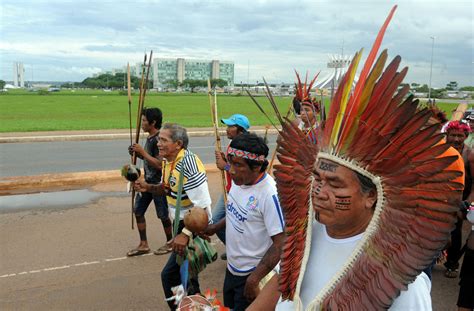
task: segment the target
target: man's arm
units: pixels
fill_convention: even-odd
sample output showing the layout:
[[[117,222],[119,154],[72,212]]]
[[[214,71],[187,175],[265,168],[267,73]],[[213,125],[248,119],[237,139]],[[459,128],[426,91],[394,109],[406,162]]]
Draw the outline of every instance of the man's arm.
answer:
[[[149,184],[147,183],[143,180],[138,180],[133,183],[133,185],[135,190],[139,192],[147,192],[160,195],[166,195],[166,191],[164,186],[162,183],[158,184]]]
[[[205,236],[211,236],[215,234],[217,232],[225,228],[226,226],[226,221],[225,217],[215,224],[210,224],[203,232]]]
[[[247,311],[271,310],[274,310],[278,301],[280,297],[279,287],[278,280],[278,274],[275,274],[267,283],[260,292],[256,298],[252,303],[246,310]]]
[[[284,242],[284,233],[282,232],[271,237],[273,242],[273,243],[267,251],[257,266],[255,270],[251,273],[247,279],[244,290],[244,295],[248,301],[252,301],[256,298],[259,293],[259,284],[260,280],[264,277],[277,265],[280,260],[282,249]]]
[[[134,143],[131,148],[132,152],[135,152],[138,156],[144,160],[145,160],[153,167],[158,170],[162,170],[162,158],[158,156],[159,157],[155,157],[149,154],[141,145]]]
[[[216,150],[215,153],[216,162],[216,166],[221,170],[229,170],[227,169],[226,168],[227,163],[228,164],[226,159],[224,153],[221,152]]]

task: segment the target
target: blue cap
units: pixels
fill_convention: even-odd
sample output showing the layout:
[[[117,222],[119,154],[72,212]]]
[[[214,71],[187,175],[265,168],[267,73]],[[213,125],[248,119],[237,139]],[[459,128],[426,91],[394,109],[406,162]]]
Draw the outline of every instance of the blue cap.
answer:
[[[246,130],[248,130],[250,126],[250,125],[249,121],[247,117],[241,114],[235,114],[226,119],[221,119],[221,122],[227,125],[228,126],[233,126],[237,125],[241,127]]]

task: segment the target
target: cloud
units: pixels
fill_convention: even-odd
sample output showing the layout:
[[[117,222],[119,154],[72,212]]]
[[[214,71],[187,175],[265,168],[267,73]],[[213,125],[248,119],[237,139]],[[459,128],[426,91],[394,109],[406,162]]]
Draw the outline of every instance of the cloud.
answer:
[[[329,0],[325,1],[246,0],[170,1],[172,0],[126,2],[122,1],[89,1],[82,3],[54,0],[23,1],[3,0],[0,5],[3,14],[0,26],[1,79],[11,80],[13,61],[20,61],[35,68],[34,76],[48,80],[62,79],[80,81],[88,76],[90,71],[72,70],[72,68],[100,68],[104,70],[121,67],[128,62],[140,62],[144,52],[153,49],[155,57],[219,59],[235,61],[235,81],[260,81],[262,76],[277,82],[294,80],[293,70],[316,72],[321,70],[323,75],[331,70],[326,68],[328,54],[343,53],[352,55],[361,48],[365,47],[364,57],[368,53],[378,30],[391,7],[384,1]],[[472,71],[473,45],[473,1],[423,0],[400,0],[398,9],[387,31],[382,48],[388,48],[390,57],[400,54],[403,60],[401,65],[410,67],[407,80],[428,84],[431,55],[431,36],[435,36],[433,64],[433,85],[443,86],[452,79],[463,85],[474,85]],[[51,68],[64,67],[62,72]]]

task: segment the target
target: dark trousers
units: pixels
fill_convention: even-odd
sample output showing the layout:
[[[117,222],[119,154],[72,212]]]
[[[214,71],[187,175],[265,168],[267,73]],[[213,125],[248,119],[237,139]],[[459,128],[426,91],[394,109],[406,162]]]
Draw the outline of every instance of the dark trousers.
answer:
[[[443,265],[448,269],[454,270],[459,268],[459,264],[460,254],[462,242],[462,228],[463,220],[458,219],[456,223],[455,228],[451,233],[451,244],[447,251],[447,262]]]
[[[227,268],[224,283],[223,295],[224,297],[224,306],[229,308],[235,311],[244,311],[250,304],[244,296],[244,289],[248,276],[236,276],[231,273]]]
[[[470,309],[474,308],[474,254],[474,250],[467,248],[464,256],[464,258],[460,273],[460,283],[459,281],[460,289],[457,304],[457,306],[465,308]]]
[[[422,271],[430,278],[428,279],[432,280],[432,270],[433,268],[436,264],[437,260],[439,256],[439,252],[435,257],[430,265]]]

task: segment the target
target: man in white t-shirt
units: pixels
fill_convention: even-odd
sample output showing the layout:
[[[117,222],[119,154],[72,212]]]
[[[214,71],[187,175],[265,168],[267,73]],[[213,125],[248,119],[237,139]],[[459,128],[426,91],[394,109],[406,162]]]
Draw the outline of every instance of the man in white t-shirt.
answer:
[[[319,292],[324,292],[329,282],[336,277],[347,261],[352,255],[372,218],[377,197],[376,187],[370,179],[344,166],[326,159],[320,159],[313,173],[315,178],[314,205],[315,216],[318,220],[314,220],[312,226],[312,237],[309,254],[299,295],[294,301],[278,301],[275,309],[281,311],[318,309],[315,304]],[[431,310],[431,300],[430,296],[431,282],[426,273],[421,273],[408,287],[407,291],[402,291],[399,297],[394,300],[390,310]],[[276,275],[270,282],[249,310],[257,310],[264,305],[268,306],[276,303],[279,297],[277,279]]]
[[[274,179],[266,173],[268,149],[262,138],[254,134],[245,133],[233,139],[227,151],[227,155],[230,166],[229,173],[232,179],[232,185],[228,198],[226,209],[226,217],[218,223],[209,226],[205,233],[211,235],[225,227],[226,233],[227,268],[224,284],[224,305],[236,311],[245,310],[259,293],[259,283],[266,275],[272,271],[279,261],[284,238],[283,230],[284,226],[283,216],[280,206]]]
[[[354,78],[361,55],[357,53],[333,98],[329,114],[318,138],[318,144],[312,144],[295,124],[280,119],[282,129],[278,138],[280,164],[276,166],[274,172],[281,204],[284,209],[286,238],[282,253],[278,278],[274,276],[248,310],[282,310],[431,310],[430,281],[423,271],[433,260],[445,245],[454,226],[456,208],[464,185],[454,180],[463,174],[462,168],[448,168],[459,156],[441,156],[449,147],[439,134],[440,124],[429,124],[431,111],[417,107],[418,103],[407,87],[398,88],[407,72],[407,67],[397,72],[401,59],[398,55],[383,71],[388,55],[386,49],[376,58],[385,31],[396,9],[395,5],[384,22],[362,71],[361,77],[353,87]]]

